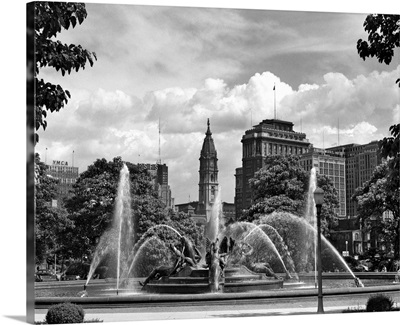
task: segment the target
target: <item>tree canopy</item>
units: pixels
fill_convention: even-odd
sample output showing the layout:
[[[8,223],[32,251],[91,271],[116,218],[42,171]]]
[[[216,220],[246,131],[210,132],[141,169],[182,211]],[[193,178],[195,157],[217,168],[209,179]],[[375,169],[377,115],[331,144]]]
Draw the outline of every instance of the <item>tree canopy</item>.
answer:
[[[358,203],[358,215],[360,220],[367,230],[373,225],[381,230],[380,232],[384,238],[386,242],[390,242],[394,246],[395,258],[400,258],[399,254],[400,250],[399,236],[400,232],[400,211],[399,186],[393,186],[390,175],[388,162],[385,162],[375,168],[375,170],[369,181],[365,182],[362,186],[358,188],[352,198]],[[392,217],[386,218],[382,217],[384,212],[390,212]]]
[[[306,218],[307,197],[310,179],[310,172],[305,171],[300,165],[298,156],[277,156],[268,156],[265,161],[266,165],[258,171],[250,181],[250,185],[253,191],[253,204],[246,213],[242,216],[242,220],[258,222],[259,217],[273,213],[282,212],[289,213],[301,218]],[[338,192],[334,186],[332,180],[327,176],[317,174],[316,185],[324,191],[324,202],[321,213],[321,224],[322,232],[326,238],[330,236],[330,230],[336,226],[338,216],[336,212],[339,206]]]
[[[67,201],[66,206],[71,218],[75,222],[74,239],[70,244],[76,247],[77,256],[92,255],[102,235],[108,233],[112,236],[111,230],[117,194],[120,171],[124,163],[120,157],[115,157],[111,162],[103,158],[98,159],[81,174],[74,186],[74,195]],[[159,198],[154,186],[152,177],[146,169],[140,169],[135,165],[125,162],[129,170],[131,197],[132,220],[135,233],[135,240],[138,241],[145,233],[147,238],[156,235],[164,241],[169,242],[176,239],[167,227],[159,227],[148,231],[158,225],[165,225],[173,227],[182,235],[187,235],[197,246],[202,240],[201,229],[194,224],[193,220],[181,214],[176,215],[165,206]]]
[[[306,201],[306,195],[308,187],[308,173],[300,166],[298,157],[293,155],[283,156],[277,155],[266,157],[264,167],[260,169],[250,181],[250,185],[252,192],[253,205],[248,210],[243,217],[244,220],[251,221],[255,219],[257,215],[264,214],[268,214],[277,211],[289,212],[299,216],[304,212]]]
[[[379,142],[379,151],[382,158],[387,160],[386,166],[378,166],[370,180],[357,190],[353,198],[358,202],[360,218],[365,219],[378,217],[378,223],[383,226],[384,230],[395,235],[393,241],[395,252],[395,256],[400,259],[400,239],[399,234],[400,230],[399,209],[400,202],[399,195],[399,188],[400,180],[399,176],[400,162],[400,153],[399,155],[400,143],[399,139],[400,133],[400,123],[390,126],[389,130],[392,136],[386,137]],[[395,54],[395,49],[400,47],[400,15],[371,14],[366,17],[364,24],[364,28],[368,35],[368,41],[358,40],[357,45],[357,49],[360,56],[364,60],[368,57],[376,57],[380,63],[390,64]],[[379,218],[384,211],[388,211],[392,212],[393,218],[389,224],[382,223]],[[400,88],[400,77],[395,81]]]
[[[61,72],[63,77],[66,73],[70,74],[72,70],[79,71],[80,68],[84,69],[88,61],[91,67],[97,58],[95,53],[82,48],[80,45],[69,44],[63,44],[59,41],[54,39],[63,29],[68,29],[82,23],[87,16],[86,8],[84,3],[60,2],[35,2],[35,8],[34,23],[35,29],[34,33],[35,63],[34,77],[35,89],[35,105],[34,110],[36,131],[41,127],[46,130],[47,124],[46,118],[48,111],[53,112],[58,111],[63,108],[71,96],[68,90],[64,90],[60,85],[56,85],[38,78],[40,70],[45,67],[51,67]],[[40,139],[35,133],[35,144]]]
[[[46,171],[47,167],[44,163],[40,161],[40,156],[36,153],[35,160],[35,233],[36,263],[41,263],[50,254],[56,254],[61,253],[65,255],[69,254],[66,248],[69,239],[65,237],[66,233],[74,228],[74,224],[68,217],[64,208],[59,206],[59,201],[57,207],[52,207],[52,200],[57,198],[57,187],[56,189],[57,180],[46,175]]]
[[[360,56],[364,61],[368,57],[376,57],[380,63],[390,64],[394,55],[394,50],[396,47],[400,47],[400,15],[372,14],[367,16],[364,22],[364,28],[368,35],[368,41],[359,39],[357,43],[357,49]],[[400,88],[400,78],[396,80]]]

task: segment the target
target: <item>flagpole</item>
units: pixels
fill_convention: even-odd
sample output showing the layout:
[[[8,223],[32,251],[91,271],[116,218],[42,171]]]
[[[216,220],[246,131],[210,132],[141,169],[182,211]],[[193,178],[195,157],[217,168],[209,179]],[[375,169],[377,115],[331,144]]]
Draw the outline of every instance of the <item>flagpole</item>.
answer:
[[[274,119],[275,119],[277,118],[276,113],[276,87],[274,82],[274,89],[273,87],[274,93]]]

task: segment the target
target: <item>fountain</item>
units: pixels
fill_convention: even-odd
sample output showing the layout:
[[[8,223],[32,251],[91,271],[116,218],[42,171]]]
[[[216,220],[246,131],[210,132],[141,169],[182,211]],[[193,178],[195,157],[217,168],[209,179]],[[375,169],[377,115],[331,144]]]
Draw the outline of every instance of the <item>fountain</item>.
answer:
[[[194,254],[195,248],[186,237],[181,236],[182,242],[182,247],[174,266],[179,265],[178,270],[168,276],[164,276],[153,278],[159,273],[156,268],[145,281],[146,284],[142,287],[143,291],[155,293],[185,293],[230,292],[241,292],[253,290],[266,290],[283,288],[283,279],[271,278],[264,273],[254,272],[243,265],[237,265],[233,266],[229,263],[235,249],[240,249],[234,237],[227,236],[228,232],[222,223],[222,206],[220,196],[221,191],[219,187],[218,193],[213,204],[207,211],[207,223],[205,227],[205,235],[207,239],[206,250],[205,256],[201,256],[199,250]],[[265,239],[269,240],[268,236],[261,230]]]
[[[117,255],[116,276],[116,291],[118,295],[119,289],[121,270],[126,270],[128,267],[128,263],[130,256],[130,250],[134,242],[134,232],[132,220],[130,184],[130,180],[129,171],[126,165],[124,164],[120,172],[114,215],[112,228],[105,233],[100,239],[95,252],[84,288],[85,289],[102,259],[107,253],[112,253]]]
[[[101,238],[94,255],[85,288],[104,255],[112,253],[117,255],[116,290],[117,296],[121,285],[124,289],[132,287],[132,282],[139,282],[132,277],[135,267],[144,250],[157,244],[164,253],[165,260],[174,261],[168,265],[162,265],[148,272],[149,276],[143,283],[141,292],[158,293],[182,293],[235,292],[259,291],[283,288],[284,279],[273,272],[270,263],[283,271],[286,282],[299,283],[297,273],[303,270],[304,265],[295,265],[294,258],[298,246],[306,247],[306,251],[302,253],[307,265],[309,259],[315,256],[315,210],[311,193],[316,184],[315,170],[311,174],[307,213],[307,218],[302,218],[286,213],[274,213],[260,217],[257,224],[246,222],[237,222],[226,227],[222,223],[222,207],[219,190],[214,202],[207,211],[207,223],[205,229],[207,241],[203,254],[184,236],[171,226],[162,224],[150,228],[139,240],[135,241],[133,227],[131,207],[128,168],[124,165],[121,171],[112,229]],[[296,243],[297,247],[292,251],[291,239],[286,235],[280,234],[277,224],[288,223],[288,228],[298,227],[304,235],[302,239],[305,243]],[[323,244],[353,277],[357,286],[362,285],[340,255],[324,236]],[[178,246],[168,245],[157,237],[155,230],[163,228],[180,240]]]

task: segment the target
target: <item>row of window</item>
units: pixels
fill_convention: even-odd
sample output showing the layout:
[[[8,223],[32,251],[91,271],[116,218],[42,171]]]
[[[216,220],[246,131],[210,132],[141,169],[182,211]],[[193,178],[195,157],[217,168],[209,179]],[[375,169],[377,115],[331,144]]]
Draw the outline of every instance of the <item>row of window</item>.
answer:
[[[303,154],[306,152],[306,148],[288,145],[277,144],[262,142],[256,142],[255,147],[253,143],[243,144],[243,156],[244,158],[248,157],[252,157],[257,155],[261,155],[265,156],[270,155],[286,155],[290,154],[297,155]]]
[[[47,170],[51,172],[61,172],[74,174],[78,175],[78,167],[61,166],[49,165],[51,166],[47,166]]]
[[[61,185],[62,184],[72,184],[76,183],[76,179],[72,178],[60,178],[58,179]]]

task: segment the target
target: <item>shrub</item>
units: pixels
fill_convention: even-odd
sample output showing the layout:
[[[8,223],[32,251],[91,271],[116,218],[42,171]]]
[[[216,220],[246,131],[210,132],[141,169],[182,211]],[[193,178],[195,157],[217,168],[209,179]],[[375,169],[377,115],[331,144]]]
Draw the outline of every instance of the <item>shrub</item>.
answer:
[[[369,312],[374,312],[389,311],[393,309],[393,304],[394,304],[393,300],[389,297],[385,295],[381,294],[377,294],[377,295],[370,296],[367,302],[366,307],[366,311]]]
[[[75,304],[69,303],[61,303],[50,307],[46,315],[46,322],[49,324],[57,324],[78,323],[83,323],[84,317],[84,310],[79,306]]]
[[[81,279],[85,279],[87,276],[89,272],[90,268],[90,264],[77,262],[78,263],[73,263],[69,266],[65,272],[66,275],[79,275]]]
[[[106,275],[108,271],[108,267],[106,266],[101,266],[96,269],[95,274],[98,274],[98,278],[101,279],[105,279],[106,277]]]

